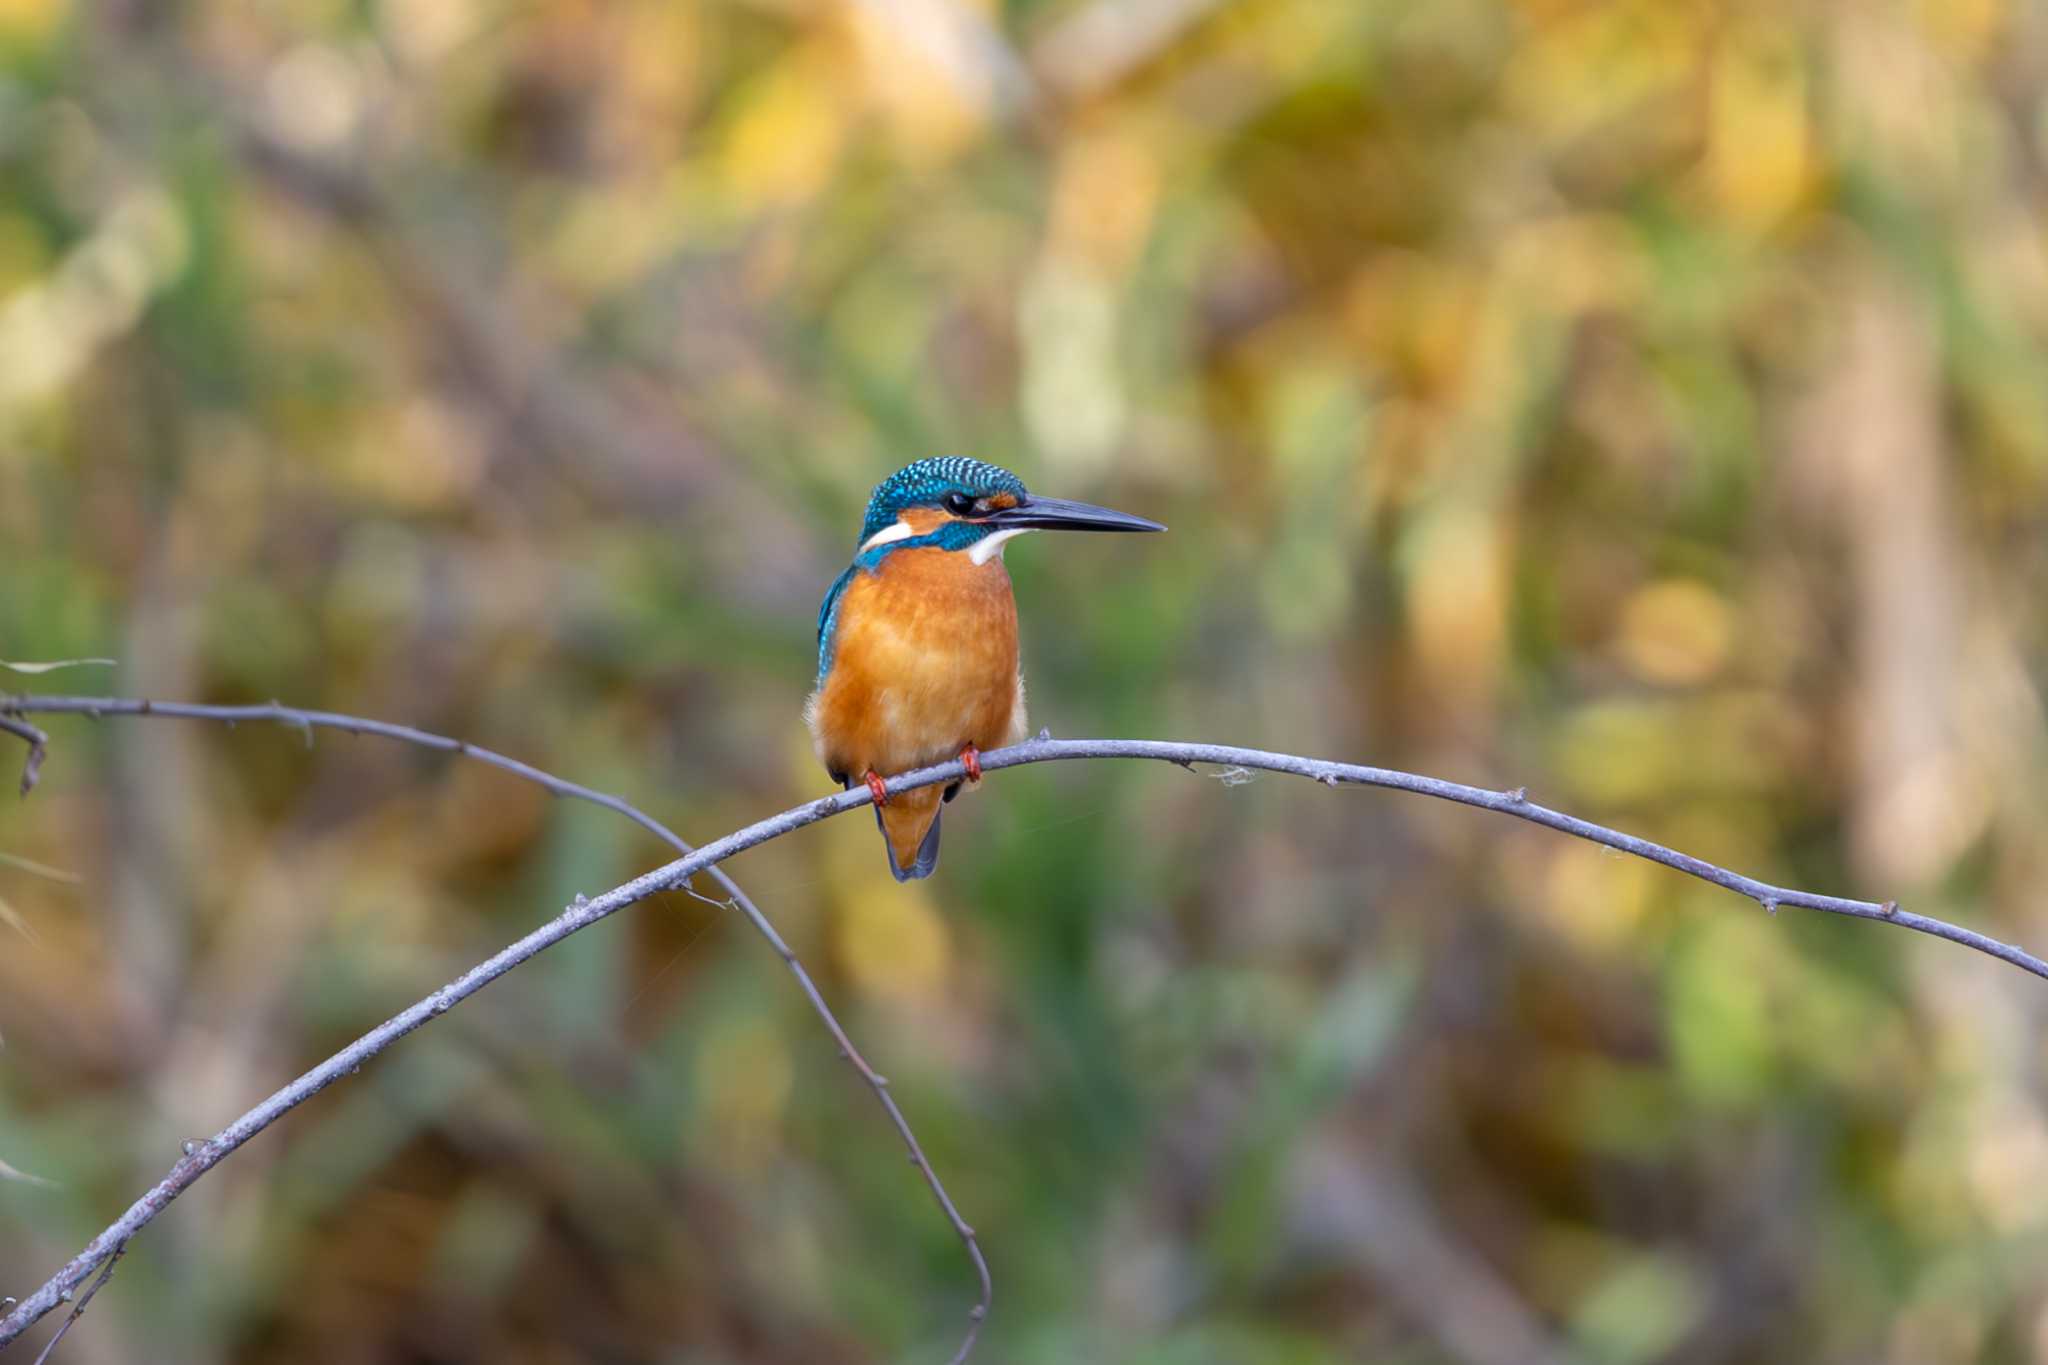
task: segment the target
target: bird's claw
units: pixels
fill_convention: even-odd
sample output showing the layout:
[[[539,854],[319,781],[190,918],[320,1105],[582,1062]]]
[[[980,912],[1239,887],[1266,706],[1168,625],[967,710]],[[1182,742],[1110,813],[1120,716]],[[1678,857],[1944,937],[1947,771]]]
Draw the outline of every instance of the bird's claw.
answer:
[[[980,765],[978,748],[970,743],[962,748],[958,757],[965,767],[967,779],[978,784],[982,779],[982,770]]]
[[[870,768],[864,775],[864,781],[870,792],[875,806],[883,806],[888,804],[889,796],[885,788],[883,778]]]

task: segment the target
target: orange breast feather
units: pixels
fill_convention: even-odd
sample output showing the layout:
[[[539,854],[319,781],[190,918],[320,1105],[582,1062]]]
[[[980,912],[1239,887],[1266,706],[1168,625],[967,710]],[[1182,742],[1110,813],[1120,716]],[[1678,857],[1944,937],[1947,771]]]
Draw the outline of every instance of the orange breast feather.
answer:
[[[869,769],[886,776],[955,757],[966,743],[990,750],[1021,739],[1025,729],[1015,607],[1008,577],[999,557],[977,566],[962,552],[917,547],[888,554],[876,572],[858,572],[847,585],[839,610],[830,671],[807,709],[819,756],[828,769],[857,780]]]

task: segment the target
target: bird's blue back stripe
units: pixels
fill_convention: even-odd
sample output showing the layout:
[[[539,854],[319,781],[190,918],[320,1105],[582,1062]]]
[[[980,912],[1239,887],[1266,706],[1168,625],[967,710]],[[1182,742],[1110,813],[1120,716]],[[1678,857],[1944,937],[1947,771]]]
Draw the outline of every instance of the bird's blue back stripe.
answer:
[[[848,566],[834,581],[821,604],[818,621],[818,684],[822,685],[831,665],[832,643],[839,607],[845,591],[858,567],[857,562]]]

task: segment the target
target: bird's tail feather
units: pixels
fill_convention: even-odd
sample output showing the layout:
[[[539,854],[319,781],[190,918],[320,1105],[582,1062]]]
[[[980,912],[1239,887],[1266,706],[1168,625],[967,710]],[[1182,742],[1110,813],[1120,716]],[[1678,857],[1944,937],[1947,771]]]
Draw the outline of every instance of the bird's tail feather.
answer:
[[[877,822],[884,836],[890,871],[899,882],[928,877],[936,867],[940,844],[940,794],[936,788],[924,788],[895,795],[886,806],[875,807]]]

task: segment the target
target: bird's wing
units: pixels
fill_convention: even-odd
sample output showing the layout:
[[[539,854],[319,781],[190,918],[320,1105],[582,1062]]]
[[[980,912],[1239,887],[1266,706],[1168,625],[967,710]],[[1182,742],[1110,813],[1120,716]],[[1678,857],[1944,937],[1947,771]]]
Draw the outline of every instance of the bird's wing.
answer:
[[[824,598],[819,611],[817,630],[818,666],[817,682],[821,686],[830,668],[833,636],[836,625],[838,610],[846,588],[859,566],[851,563],[834,581]]]

